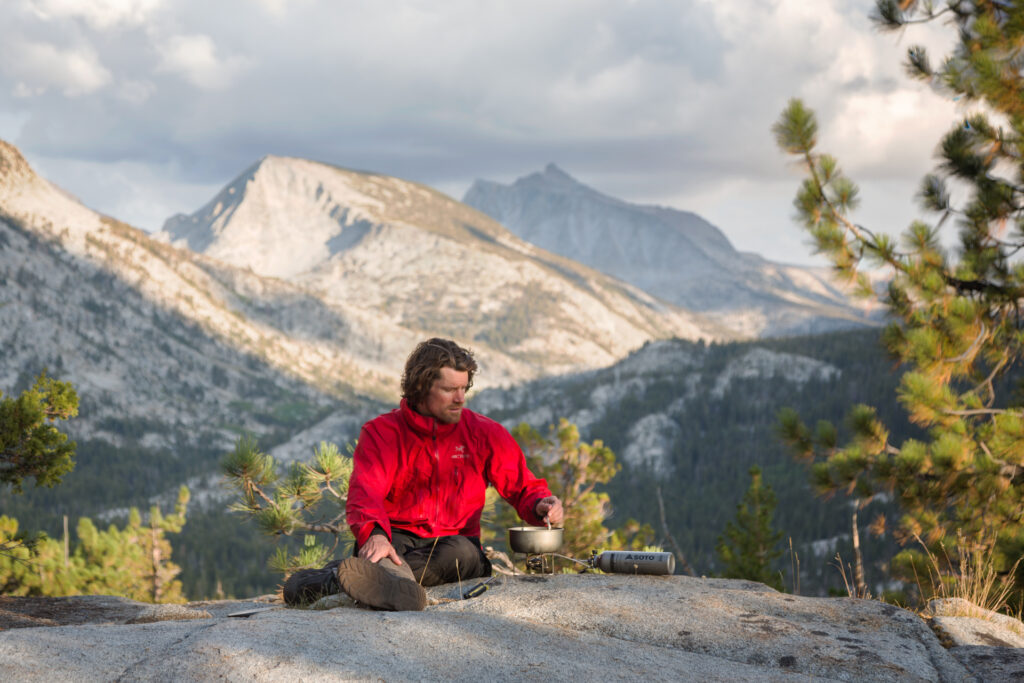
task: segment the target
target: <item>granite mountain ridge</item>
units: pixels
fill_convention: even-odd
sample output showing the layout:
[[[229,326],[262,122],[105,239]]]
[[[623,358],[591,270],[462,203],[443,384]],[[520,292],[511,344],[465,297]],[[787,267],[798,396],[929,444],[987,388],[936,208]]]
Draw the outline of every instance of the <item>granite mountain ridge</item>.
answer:
[[[662,206],[636,204],[612,197],[581,183],[553,163],[542,171],[523,176],[509,185],[478,179],[463,196],[463,202],[493,217],[522,239],[628,282],[651,295],[706,316],[743,338],[786,336],[877,324],[878,313],[850,296],[848,290],[834,281],[831,269],[775,263],[755,254],[738,251],[720,229],[696,214]]]

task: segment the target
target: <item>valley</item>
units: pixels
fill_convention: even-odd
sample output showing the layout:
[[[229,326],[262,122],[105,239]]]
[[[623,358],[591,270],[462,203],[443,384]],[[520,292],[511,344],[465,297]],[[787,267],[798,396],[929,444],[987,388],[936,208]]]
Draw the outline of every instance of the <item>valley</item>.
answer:
[[[712,546],[745,487],[746,469],[756,462],[780,496],[778,523],[802,550],[841,535],[849,523],[842,504],[814,500],[803,467],[791,462],[773,435],[773,414],[787,404],[836,421],[854,400],[888,400],[895,378],[875,343],[874,321],[833,289],[824,304],[812,279],[804,297],[834,308],[803,308],[797,327],[749,325],[751,313],[705,297],[692,307],[524,240],[484,213],[413,182],[297,159],[266,157],[249,168],[194,214],[169,218],[163,234],[154,236],[88,209],[35,173],[13,146],[0,142],[0,386],[6,396],[23,391],[41,370],[75,385],[82,410],[67,430],[78,443],[77,467],[56,490],[28,488],[23,496],[0,490],[0,508],[28,530],[59,534],[64,516],[121,521],[129,507],[169,502],[182,482],[194,492],[184,531],[172,540],[188,596],[249,595],[272,590],[278,580],[265,565],[273,547],[226,509],[227,501],[217,463],[241,435],[251,435],[282,463],[305,459],[320,440],[349,444],[364,421],[395,404],[403,359],[416,341],[430,335],[451,336],[475,350],[482,367],[471,406],[512,426],[525,421],[541,429],[564,416],[579,424],[585,439],[601,439],[613,447],[625,469],[607,487],[616,508],[610,526],[632,517],[660,528],[650,491],[662,492],[669,527],[699,572],[715,572]],[[708,224],[687,258],[711,287],[733,248]],[[772,337],[769,332],[841,328],[816,337]],[[759,308],[758,319],[783,320],[792,310]],[[806,586],[825,591],[823,578],[808,573]]]

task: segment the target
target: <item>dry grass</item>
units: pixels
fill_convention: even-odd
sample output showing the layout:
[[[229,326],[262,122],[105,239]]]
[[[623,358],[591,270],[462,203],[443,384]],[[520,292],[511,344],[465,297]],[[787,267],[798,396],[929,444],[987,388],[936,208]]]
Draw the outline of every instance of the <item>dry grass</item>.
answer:
[[[917,613],[929,622],[936,615],[929,607],[931,600],[944,600],[940,616],[977,618],[995,622],[1024,638],[1024,604],[1011,609],[1010,600],[1015,589],[1014,576],[1024,557],[1018,558],[1007,573],[999,573],[996,568],[994,544],[984,541],[969,543],[959,532],[957,547],[961,550],[955,563],[945,552],[943,561],[928,549],[923,540],[915,536],[927,559],[928,574],[923,577],[917,575],[917,586],[921,600]],[[858,595],[852,579],[852,567],[843,563],[838,552],[832,564],[840,571],[848,597],[871,599],[871,594]]]
[[[872,595],[866,588],[859,592],[853,579],[854,573],[852,566],[848,564],[844,564],[840,554],[837,552],[832,564],[839,570],[847,595],[852,598],[865,599],[871,599]],[[850,572],[850,577],[847,576],[847,568]]]
[[[944,563],[930,551],[920,537],[914,536],[927,555],[929,575],[924,587],[919,577],[918,586],[924,605],[934,599],[959,599],[962,609],[955,608],[948,616],[964,616],[990,619],[990,613],[1007,613],[1008,603],[1014,588],[1013,576],[1024,557],[1018,559],[1006,574],[999,573],[996,568],[994,554],[994,543],[982,542],[969,544],[958,531],[957,547],[961,549],[956,563],[946,554]],[[1021,618],[1018,610],[1017,618]]]

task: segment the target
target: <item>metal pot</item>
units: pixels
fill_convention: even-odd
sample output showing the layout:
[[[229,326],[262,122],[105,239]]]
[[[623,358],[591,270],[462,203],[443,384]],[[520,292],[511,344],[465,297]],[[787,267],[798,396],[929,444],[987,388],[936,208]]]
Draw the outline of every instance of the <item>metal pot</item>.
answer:
[[[508,529],[509,548],[514,552],[529,554],[539,554],[556,552],[561,548],[563,540],[563,528],[533,527],[514,527]]]

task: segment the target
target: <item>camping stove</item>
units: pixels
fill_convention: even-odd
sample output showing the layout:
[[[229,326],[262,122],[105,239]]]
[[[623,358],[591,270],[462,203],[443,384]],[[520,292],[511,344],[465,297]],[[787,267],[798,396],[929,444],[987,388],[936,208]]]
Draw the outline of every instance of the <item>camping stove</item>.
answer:
[[[528,574],[554,574],[554,555],[550,553],[527,553],[525,563],[526,569]]]

